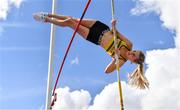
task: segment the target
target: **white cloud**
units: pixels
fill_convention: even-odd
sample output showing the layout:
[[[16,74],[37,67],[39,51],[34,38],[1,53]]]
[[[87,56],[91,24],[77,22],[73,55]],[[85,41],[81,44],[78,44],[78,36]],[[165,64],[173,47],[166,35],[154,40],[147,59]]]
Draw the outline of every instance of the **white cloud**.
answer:
[[[11,7],[14,6],[18,8],[19,8],[23,0],[1,0],[0,3],[0,20],[3,19],[1,20],[6,20],[8,13]]]
[[[1,0],[0,3],[0,19],[1,19],[5,20],[7,16],[7,13],[9,9],[8,5],[8,1],[6,0]]]
[[[167,110],[172,109],[170,110],[180,109],[180,104],[178,104],[180,101],[180,90],[178,87],[180,83],[180,73],[179,75],[180,67],[180,53],[178,49],[167,49],[165,50],[155,50],[147,52],[147,60],[148,68],[146,72],[147,77],[149,78],[150,84],[150,90],[147,95],[148,96],[143,97],[142,104],[142,106],[143,110],[146,110],[159,109]],[[173,94],[173,98],[172,96]]]
[[[179,36],[180,28],[180,12],[178,12],[180,9],[180,1],[178,0],[136,0],[137,2],[137,7],[132,10],[133,14],[140,14],[149,12],[153,12],[157,13],[160,17],[160,20],[163,22],[163,26],[169,29],[174,31],[176,35],[175,40],[175,48],[162,50],[156,50],[148,51],[147,54],[146,63],[148,64],[148,68],[146,72],[148,78],[149,78],[150,82],[150,86],[151,88],[147,95],[148,96],[143,97],[142,102],[142,109],[148,110],[157,109],[170,110],[180,109],[180,89],[178,89],[178,85],[180,84],[180,73],[179,75],[180,69],[180,34]]]
[[[178,28],[179,26],[179,22],[180,16],[178,12],[180,8],[179,5],[180,5],[180,1],[178,0],[136,0],[137,5],[136,8],[132,9],[131,12],[136,15],[139,14],[150,12],[154,12],[158,14],[159,16],[160,14],[160,18],[163,22],[163,25],[168,28],[173,30]]]
[[[180,91],[179,87],[180,81],[180,12],[178,12],[180,9],[180,0],[136,0],[137,4],[136,8],[132,9],[132,13],[137,15],[138,14],[153,12],[157,13],[160,17],[160,19],[163,23],[163,26],[175,32],[175,48],[166,49],[162,50],[155,50],[147,51],[146,58],[146,62],[148,66],[146,73],[148,79],[150,83],[150,90],[143,92],[136,91],[128,86],[122,81],[123,88],[124,100],[124,105],[126,110],[180,110]],[[113,83],[106,86],[100,93],[96,95],[95,99],[93,100],[94,104],[93,105],[89,105],[87,110],[119,110],[119,105],[118,101],[119,99],[117,91],[117,83]],[[58,106],[59,105],[63,102],[59,102]],[[67,100],[62,100],[63,101],[69,101]]]
[[[77,57],[74,58],[76,59],[71,60],[71,65],[76,64],[76,65],[79,64],[79,58]]]
[[[8,15],[9,10],[10,12],[11,7],[16,6],[14,7],[19,8],[21,4],[23,1],[24,0],[0,0],[0,20],[6,20]],[[2,25],[0,25],[0,35],[1,37],[4,30]]]
[[[82,90],[80,91],[78,90],[70,92],[69,88],[68,87],[64,88],[60,88],[56,91],[58,95],[58,98],[53,107],[53,110],[57,110],[61,109],[66,110],[119,110],[120,108],[119,94],[118,90],[118,86],[117,82],[105,86],[105,88],[98,94],[97,94],[93,101],[93,103],[94,104],[90,105],[91,98],[92,99],[89,92],[87,91]],[[122,84],[125,107],[126,110],[139,110],[141,107],[141,103],[142,97],[146,95],[144,91],[136,90],[133,88],[129,87],[126,83],[122,81]]]
[[[56,90],[57,94],[57,102],[56,100],[54,107],[53,105],[53,110],[60,110],[58,109],[67,110],[87,110],[87,108],[91,100],[91,97],[88,91],[82,90],[78,90],[70,92],[70,89],[67,87],[63,88],[59,88]]]
[[[88,109],[89,110],[119,110],[120,108],[120,101],[118,87],[118,83],[116,82],[117,83],[113,83],[108,85],[102,90],[100,94],[96,95],[96,96],[93,102],[93,106],[92,104]],[[133,88],[129,87],[126,83],[122,81],[121,84],[122,82],[123,93],[123,97],[125,105],[124,106],[126,110],[137,110],[135,109],[139,110],[140,108],[141,103],[140,100],[144,94],[142,91],[138,91]]]

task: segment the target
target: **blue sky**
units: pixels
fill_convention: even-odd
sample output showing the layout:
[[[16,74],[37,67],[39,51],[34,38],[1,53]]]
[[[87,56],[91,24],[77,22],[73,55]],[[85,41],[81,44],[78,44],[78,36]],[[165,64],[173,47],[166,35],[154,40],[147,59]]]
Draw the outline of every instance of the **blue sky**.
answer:
[[[18,8],[12,5],[10,8],[6,19],[0,19],[0,85],[0,109],[37,109],[44,107],[45,101],[48,66],[49,45],[50,33],[50,24],[36,22],[32,17],[32,14],[36,12],[51,12],[51,0],[24,0]],[[105,52],[103,49],[98,46],[92,44],[83,39],[77,34],[65,63],[59,83],[59,87],[69,87],[73,90],[81,89],[88,90],[94,98],[96,94],[97,94],[108,84],[116,81],[116,72],[109,75],[104,74],[104,69],[111,59]],[[135,49],[143,50],[144,52],[155,49],[161,49],[172,48],[175,46],[173,38],[172,39],[173,33],[161,26],[162,22],[156,14],[151,13],[135,16],[130,13],[131,9],[135,7],[135,2],[128,0],[116,0],[116,18],[118,22],[117,29],[132,41]],[[73,33],[72,29],[66,28],[56,27],[54,62],[54,67],[55,78],[57,74],[66,49]],[[92,0],[91,4],[86,13],[85,18],[91,18],[100,20],[110,26],[111,14],[110,0]],[[69,15],[77,18],[81,16],[84,7],[86,3],[86,0],[59,0],[57,4],[57,14]],[[126,73],[133,71],[135,66],[129,62],[122,67],[121,74],[122,80],[127,81]],[[75,61],[75,63],[71,62]]]

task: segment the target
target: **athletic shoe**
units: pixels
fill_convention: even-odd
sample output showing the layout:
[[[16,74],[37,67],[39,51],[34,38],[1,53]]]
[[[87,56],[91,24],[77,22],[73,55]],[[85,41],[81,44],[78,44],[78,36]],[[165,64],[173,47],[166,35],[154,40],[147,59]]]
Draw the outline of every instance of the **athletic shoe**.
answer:
[[[48,13],[40,12],[36,13],[35,14],[34,12],[33,17],[36,21],[45,22],[45,19],[48,15]]]

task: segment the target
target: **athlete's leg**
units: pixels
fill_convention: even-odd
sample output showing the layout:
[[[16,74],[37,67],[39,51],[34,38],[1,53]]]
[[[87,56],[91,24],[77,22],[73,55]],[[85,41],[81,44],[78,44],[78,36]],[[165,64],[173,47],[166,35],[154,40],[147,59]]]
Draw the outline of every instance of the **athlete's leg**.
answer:
[[[97,20],[91,19],[84,19],[81,21],[81,25],[86,26],[84,27],[90,28],[94,25]],[[80,20],[81,19],[77,19],[73,18],[73,20],[76,20],[74,21],[79,22]]]
[[[74,22],[79,22],[80,19],[74,18],[70,16],[59,15],[53,14],[48,14],[48,17],[56,18],[62,20],[63,20],[67,19],[72,18],[72,20],[76,21]],[[88,28],[91,28],[96,21],[97,20],[89,19],[84,19],[80,22],[82,23],[80,24]]]
[[[71,18],[69,19],[62,20],[54,18],[54,19],[47,17],[45,18],[45,22],[53,23],[53,24],[63,27],[71,25],[69,24],[71,23],[69,23]]]
[[[60,15],[48,13],[47,17],[48,16],[49,17],[58,19],[63,20],[70,18],[73,18],[70,16]]]
[[[76,29],[77,23],[78,22],[76,22],[70,18],[68,19],[62,20],[56,19],[52,19],[48,17],[46,17],[46,22],[52,23],[59,26],[64,27],[66,26],[72,28],[74,31]],[[86,39],[89,33],[89,28],[86,27],[82,25],[80,25],[78,31],[77,32],[85,39]]]

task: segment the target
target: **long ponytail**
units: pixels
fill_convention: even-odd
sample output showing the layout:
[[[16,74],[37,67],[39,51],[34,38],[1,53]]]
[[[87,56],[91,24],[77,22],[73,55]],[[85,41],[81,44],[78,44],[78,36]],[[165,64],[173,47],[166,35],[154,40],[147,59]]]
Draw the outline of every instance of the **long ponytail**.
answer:
[[[133,73],[129,75],[129,77],[128,84],[134,87],[141,89],[149,88],[149,83],[147,79],[144,74],[144,66],[142,62],[140,65],[139,63],[136,69],[135,69]]]

